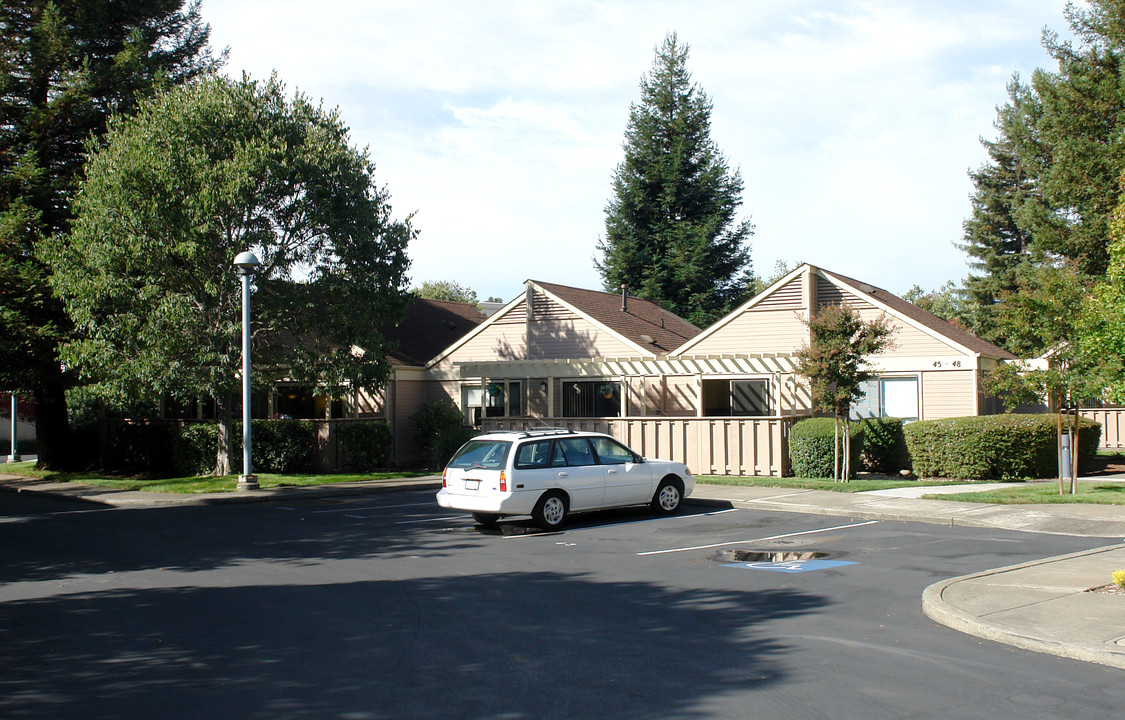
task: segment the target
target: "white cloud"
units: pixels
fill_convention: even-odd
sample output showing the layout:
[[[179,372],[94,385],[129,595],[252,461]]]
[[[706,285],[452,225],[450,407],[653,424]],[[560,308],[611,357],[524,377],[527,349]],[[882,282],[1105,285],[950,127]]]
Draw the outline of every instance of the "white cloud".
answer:
[[[576,0],[479,2],[323,0],[314,7],[295,0],[205,0],[203,14],[212,25],[214,45],[232,47],[228,72],[264,76],[274,69],[292,87],[339,107],[357,145],[368,145],[398,215],[416,210],[421,239],[411,248],[414,280],[454,279],[485,295],[515,296],[526,277],[587,287],[601,285],[591,260],[602,231],[613,169],[619,161],[629,105],[638,99],[638,79],[651,68],[654,47],[673,29],[692,47],[689,69],[714,102],[712,137],[746,181],[744,212],[758,225],[752,252],[757,271],[768,275],[777,260],[813,262],[901,293],[915,283],[929,289],[966,275],[965,257],[956,247],[972,189],[965,172],[986,160],[976,138],[993,134],[992,123],[1010,74],[1049,65],[1038,38],[1044,24],[1062,31],[1064,1],[837,2],[754,3],[735,0]]]

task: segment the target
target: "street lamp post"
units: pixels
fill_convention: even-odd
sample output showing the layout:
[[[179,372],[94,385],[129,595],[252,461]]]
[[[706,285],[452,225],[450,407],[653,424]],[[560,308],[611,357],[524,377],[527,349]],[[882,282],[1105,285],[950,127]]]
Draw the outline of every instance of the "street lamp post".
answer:
[[[252,252],[246,251],[236,256],[234,264],[241,278],[242,290],[242,348],[243,424],[243,471],[238,480],[238,490],[250,490],[260,488],[256,477],[252,472],[251,449],[251,389],[250,380],[251,370],[250,347],[250,277],[261,264],[258,258]]]
[[[11,452],[6,461],[12,463],[20,461],[20,456],[17,449],[17,417],[18,403],[16,394],[13,392],[11,395]]]

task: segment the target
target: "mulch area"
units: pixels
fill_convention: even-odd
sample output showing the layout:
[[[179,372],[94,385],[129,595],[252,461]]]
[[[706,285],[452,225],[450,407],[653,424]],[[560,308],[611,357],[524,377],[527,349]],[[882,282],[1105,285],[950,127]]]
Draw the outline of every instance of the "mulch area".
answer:
[[[1125,474],[1125,455],[1119,454],[1111,456],[1096,456],[1088,465],[1084,463],[1083,469],[1080,473],[1082,477],[1095,477],[1103,475],[1120,474]]]

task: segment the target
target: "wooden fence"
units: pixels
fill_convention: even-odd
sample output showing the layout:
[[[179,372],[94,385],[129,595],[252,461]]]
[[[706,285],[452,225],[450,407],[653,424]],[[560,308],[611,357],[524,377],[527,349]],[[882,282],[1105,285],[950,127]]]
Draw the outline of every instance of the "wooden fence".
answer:
[[[1101,423],[1102,427],[1099,449],[1113,450],[1125,448],[1125,435],[1123,431],[1125,427],[1125,408],[1096,409],[1086,408],[1078,410],[1081,416]]]
[[[530,430],[548,425],[575,430],[602,432],[614,437],[646,457],[684,462],[695,475],[758,476],[782,477],[789,472],[789,430],[798,417],[726,417],[682,418],[626,417],[622,418],[551,418],[545,421],[537,418],[486,418],[482,420],[482,430]]]

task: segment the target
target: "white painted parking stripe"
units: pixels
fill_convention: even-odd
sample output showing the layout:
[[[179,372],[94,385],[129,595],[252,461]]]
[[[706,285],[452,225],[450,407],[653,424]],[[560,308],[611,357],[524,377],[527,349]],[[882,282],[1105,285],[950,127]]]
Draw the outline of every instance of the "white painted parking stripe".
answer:
[[[666,554],[696,550],[708,549],[735,544],[760,542],[838,530],[854,528],[879,523],[878,519],[863,522],[799,532],[778,535],[754,539],[743,539],[705,545],[641,552],[636,554],[640,556]]]

